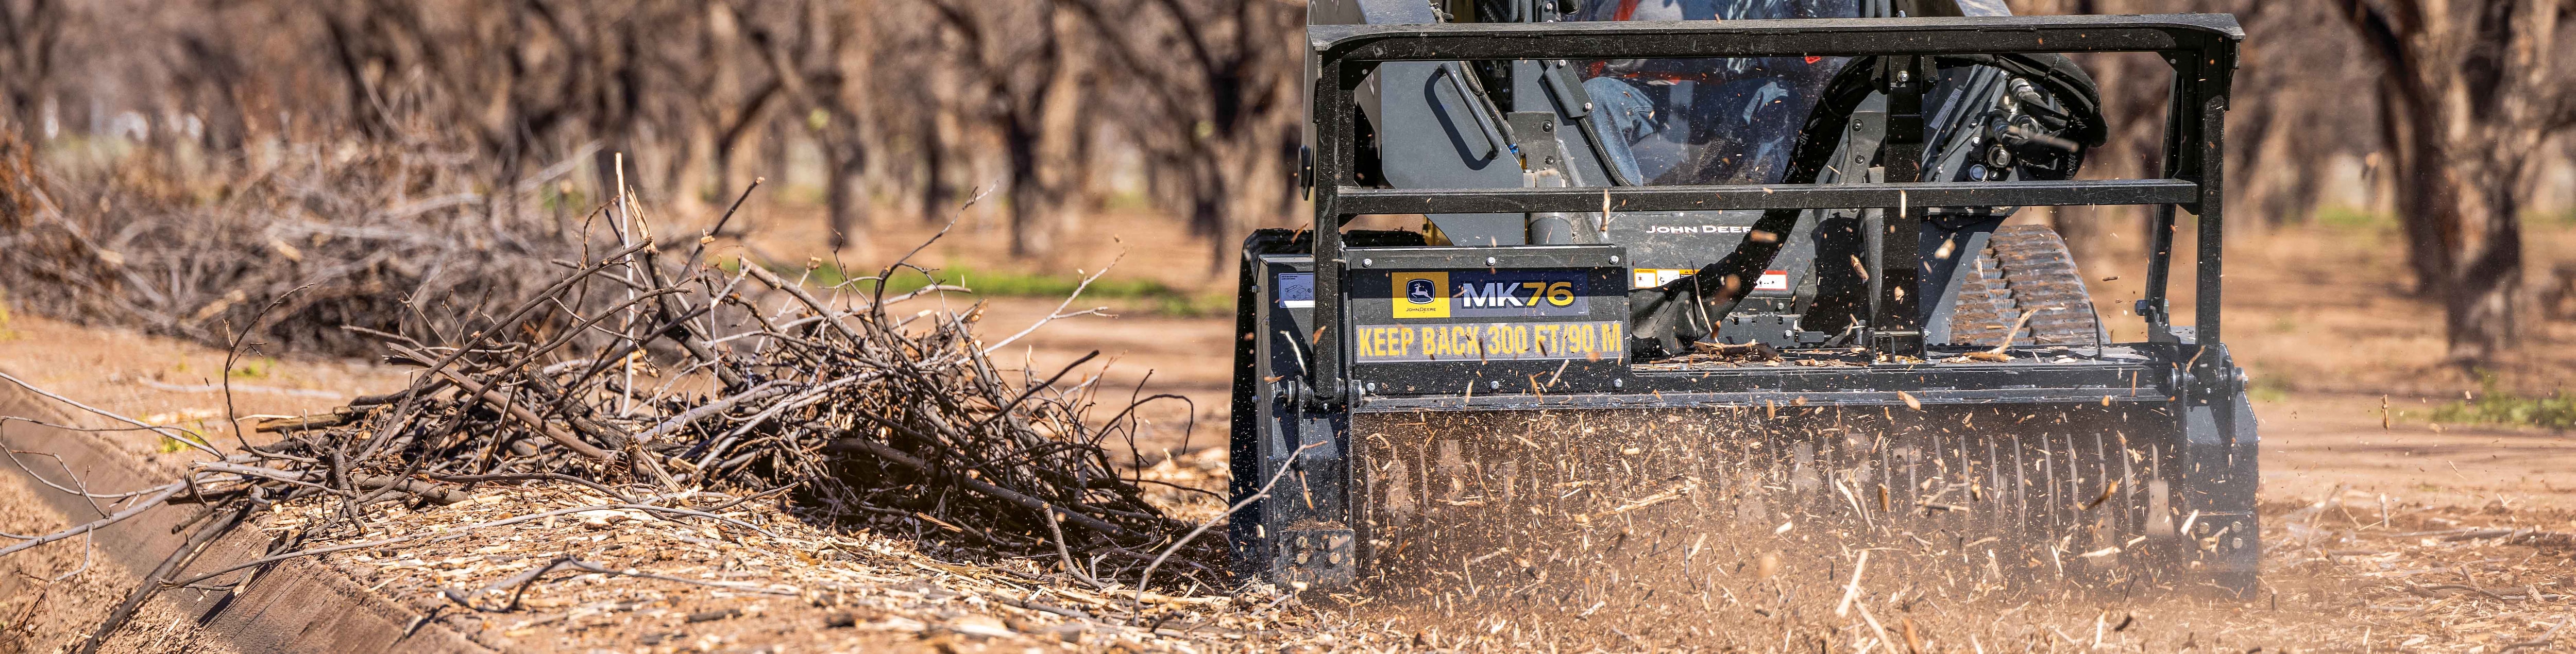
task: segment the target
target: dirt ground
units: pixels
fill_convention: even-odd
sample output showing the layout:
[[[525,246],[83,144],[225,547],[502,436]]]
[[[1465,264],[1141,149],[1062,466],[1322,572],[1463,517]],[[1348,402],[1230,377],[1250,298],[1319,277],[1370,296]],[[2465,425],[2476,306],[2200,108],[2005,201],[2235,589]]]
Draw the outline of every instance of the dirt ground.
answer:
[[[1972,601],[1882,604],[1879,617],[1919,625],[1938,651],[2115,647],[2132,651],[2174,651],[2187,645],[2369,651],[2576,651],[2575,636],[2528,644],[2576,615],[2566,547],[2535,547],[2474,528],[2576,531],[2576,443],[2565,433],[2514,427],[2428,423],[2433,408],[2486,387],[2442,358],[2437,307],[2403,292],[2399,256],[2383,227],[2315,227],[2248,235],[2231,248],[2228,339],[2257,382],[2263,442],[2268,586],[2255,602],[2190,599],[2139,601],[2073,593],[2005,607]],[[1458,616],[1457,609],[1368,602],[1319,606],[1303,622],[1215,625],[1195,634],[1075,627],[1061,614],[1007,605],[1032,601],[1019,580],[1052,574],[1041,563],[981,572],[945,569],[885,537],[804,531],[777,543],[603,518],[599,527],[569,519],[559,526],[496,533],[409,554],[363,551],[332,561],[399,601],[430,601],[439,588],[475,587],[566,552],[615,566],[650,560],[673,577],[796,587],[785,599],[680,582],[577,576],[522,612],[462,616],[491,643],[542,651],[798,651],[936,648],[946,651],[1281,648],[1656,649],[1730,643],[1757,650],[1786,647],[1786,641],[1711,636],[1709,630],[1773,616],[1716,617],[1734,608],[1637,604],[1623,620],[1517,624],[1503,614]],[[1042,376],[1096,349],[1103,356],[1084,369],[1117,386],[1189,397],[1152,415],[1159,428],[1138,447],[1155,460],[1168,450],[1190,466],[1222,461],[1231,324],[1228,318],[1177,318],[1133,312],[1056,320],[1015,347]],[[224,353],[178,341],[16,315],[0,341],[0,368],[48,389],[140,419],[185,424],[222,438]],[[1146,275],[1188,290],[1222,293],[1233,270],[1209,265],[1212,246],[1130,216],[1102,215],[1054,261],[1015,263],[1000,253],[997,232],[960,230],[930,252],[983,267],[1072,273],[1127,250],[1114,275]],[[84,574],[43,582],[81,565],[81,545],[72,540],[13,556],[0,590],[1,651],[49,651],[73,638],[126,591]],[[403,385],[401,373],[365,361],[253,357],[234,363],[232,415],[306,413]],[[2576,376],[2576,324],[2532,320],[2525,345],[2495,370],[2497,387],[2546,394]],[[797,211],[770,211],[751,248],[791,258],[821,237]],[[26,499],[33,489],[0,484],[0,532],[42,532],[63,522]],[[1054,299],[992,298],[984,324],[990,339],[1011,333],[1056,309]],[[911,223],[879,227],[846,257],[857,266],[934,229]],[[2576,228],[2539,225],[2532,244],[2536,270],[2576,254]],[[2095,290],[2107,321],[2122,328],[2138,275],[2111,273]],[[182,626],[121,634],[117,646],[165,652],[191,639]],[[475,512],[523,511],[572,500],[534,491],[477,500]],[[1857,625],[1826,625],[1811,597],[1797,603],[1810,629],[1849,629],[1834,649],[1871,643]],[[171,460],[157,437],[130,433],[108,436],[137,458]],[[856,589],[835,602],[816,602],[815,588]],[[174,625],[174,616],[147,612],[137,625]],[[298,514],[282,510],[266,528],[291,528]],[[2487,596],[2437,586],[2444,575]],[[564,545],[528,555],[530,538]],[[846,559],[806,560],[825,549],[850,553]],[[1221,484],[1221,463],[1198,481]]]

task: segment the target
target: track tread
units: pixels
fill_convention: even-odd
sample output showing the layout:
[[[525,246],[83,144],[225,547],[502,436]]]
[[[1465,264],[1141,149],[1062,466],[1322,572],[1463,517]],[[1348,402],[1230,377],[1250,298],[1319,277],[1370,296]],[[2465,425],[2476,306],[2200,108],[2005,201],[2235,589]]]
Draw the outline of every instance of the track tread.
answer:
[[[2100,336],[2098,317],[2090,308],[2091,300],[2073,258],[2062,238],[2046,225],[2013,225],[1998,228],[1972,263],[1972,273],[1963,280],[1950,325],[1953,343],[1991,346],[1999,341],[2025,310],[2063,306],[2069,310],[2047,312],[2034,317],[2012,337],[2014,345],[2091,343]]]

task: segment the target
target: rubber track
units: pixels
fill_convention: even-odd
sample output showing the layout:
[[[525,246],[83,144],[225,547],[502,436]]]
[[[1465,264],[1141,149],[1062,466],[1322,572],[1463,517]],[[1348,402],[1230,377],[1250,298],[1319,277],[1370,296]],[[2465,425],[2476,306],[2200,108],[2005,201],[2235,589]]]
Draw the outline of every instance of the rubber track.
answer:
[[[2012,305],[1998,264],[1990,250],[1981,251],[1971,260],[1971,269],[1961,283],[1960,292],[1951,316],[1950,327],[1951,341],[1956,344],[1991,346],[2001,342],[2004,331],[2013,323],[2013,316],[2008,313]]]
[[[2093,343],[2099,336],[2100,327],[2088,293],[2064,240],[2046,225],[2013,225],[1997,229],[1972,264],[1973,274],[1962,281],[1961,292],[1950,323],[1954,343],[1994,345],[2023,312],[2060,306],[2063,310],[2043,311],[2012,336],[2015,345]]]

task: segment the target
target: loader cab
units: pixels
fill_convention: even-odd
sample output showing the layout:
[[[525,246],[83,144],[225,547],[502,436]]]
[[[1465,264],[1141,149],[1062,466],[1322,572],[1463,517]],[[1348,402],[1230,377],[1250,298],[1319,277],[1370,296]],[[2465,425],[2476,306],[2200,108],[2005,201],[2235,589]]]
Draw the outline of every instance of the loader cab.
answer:
[[[1786,164],[1789,145],[1845,57],[1772,57],[1768,58],[1622,59],[1573,61],[1569,64],[1595,106],[1590,116],[1623,179],[1635,184],[1776,183]],[[1764,2],[1589,0],[1558,16],[1564,22],[1858,18],[1880,13],[1866,10],[1858,0],[1824,0]]]
[[[1387,189],[1608,187],[1785,183],[1802,162],[1814,171],[1796,183],[1861,183],[1887,164],[1877,159],[1887,112],[1883,94],[1854,91],[1870,81],[1846,56],[1631,58],[1386,63],[1376,68],[1358,94],[1357,182]],[[1868,303],[1859,290],[1867,281],[1844,262],[1869,257],[1863,233],[1871,215],[1861,210],[1807,212],[1790,225],[1756,229],[1766,212],[1755,210],[1610,211],[1423,215],[1425,244],[1473,246],[1615,244],[1625,248],[1626,286],[1639,295],[1640,322],[1670,325],[1681,333],[1638,331],[1634,356],[1678,355],[1689,342],[1760,343],[1777,349],[1850,344],[1860,338]],[[1790,0],[1573,0],[1453,1],[1439,6],[1407,1],[1317,0],[1311,14],[1317,24],[1512,23],[1615,23],[2009,15],[1998,3],[1986,1]],[[1998,181],[2070,178],[2083,153],[2018,150],[2001,158],[1988,154],[1995,136],[2020,117],[2011,85],[2025,76],[1994,67],[1950,66],[1932,70],[1921,100],[1930,120],[1918,163],[1930,181]],[[2011,308],[1957,319],[1959,299],[1979,292],[1973,262],[1967,276],[1936,266],[1907,289],[1927,343],[1968,342],[2017,317]],[[2011,206],[1938,208],[1923,251],[1987,252],[1991,232],[2016,210]],[[1741,278],[1746,291],[1715,305],[1680,280],[1737,255],[1746,240],[1777,238],[1777,254]],[[2044,323],[2024,341],[2045,342],[2100,336],[2098,320],[2090,315]],[[1818,130],[1832,130],[1837,146],[1794,162],[1801,141],[1815,141]],[[2070,66],[2072,77],[2042,90],[2091,94],[2091,82]],[[2042,104],[2081,105],[2091,100],[2050,98]],[[1829,97],[1853,106],[1819,112]]]

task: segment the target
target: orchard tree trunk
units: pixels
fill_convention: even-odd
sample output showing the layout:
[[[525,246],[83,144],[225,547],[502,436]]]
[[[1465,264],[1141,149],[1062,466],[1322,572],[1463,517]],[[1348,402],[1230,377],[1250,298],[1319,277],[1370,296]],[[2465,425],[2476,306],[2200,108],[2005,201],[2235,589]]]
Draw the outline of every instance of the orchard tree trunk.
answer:
[[[2450,157],[2439,129],[2432,124],[2441,120],[2439,108],[2412,101],[2397,80],[2387,79],[2380,97],[2383,117],[2383,134],[2388,152],[2389,172],[2395,178],[2393,204],[2405,237],[2407,263],[2413,275],[2416,293],[2424,297],[2438,297],[2445,292],[2451,268],[2452,248],[2463,211],[2452,174],[2443,165]]]
[[[868,202],[863,186],[863,176],[865,169],[864,151],[855,143],[827,143],[822,148],[828,161],[826,174],[828,223],[831,231],[829,245],[835,253],[847,249],[866,222],[864,216]]]
[[[1009,159],[1010,181],[1010,238],[1011,254],[1016,258],[1026,258],[1043,255],[1052,251],[1054,244],[1052,225],[1048,219],[1047,194],[1038,170],[1038,136],[1015,120],[1004,122],[1005,144]]]
[[[2483,210],[2466,218],[2463,223],[2480,223],[2481,239],[2460,249],[2466,256],[2453,268],[2457,271],[2445,296],[2448,334],[2454,359],[2466,361],[2484,361],[2517,339],[2516,302],[2523,287],[2523,248],[2517,193],[2498,191],[2489,193]]]
[[[949,206],[951,192],[947,184],[945,159],[950,142],[942,133],[943,113],[935,107],[924,111],[918,119],[917,146],[921,180],[921,219],[927,224],[940,224],[955,216],[958,207]]]
[[[0,0],[0,101],[5,101],[11,124],[0,128],[17,129],[22,143],[41,143],[43,139],[43,104],[51,95],[57,43],[61,40],[67,9],[56,0]]]

